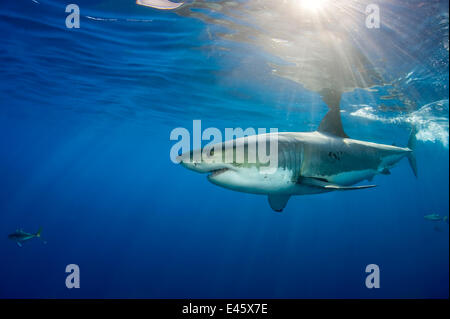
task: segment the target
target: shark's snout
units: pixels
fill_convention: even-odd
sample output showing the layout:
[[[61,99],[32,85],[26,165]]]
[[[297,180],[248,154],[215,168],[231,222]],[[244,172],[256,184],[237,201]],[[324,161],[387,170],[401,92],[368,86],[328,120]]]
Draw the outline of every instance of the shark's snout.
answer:
[[[176,158],[178,163],[180,164],[187,169],[200,173],[210,172],[210,168],[206,164],[202,162],[201,158],[199,159],[195,159],[195,155],[194,157],[191,151],[190,153],[186,153],[181,155]]]
[[[180,159],[179,163],[184,167],[191,170],[199,172],[199,168],[198,170],[199,163],[191,161],[190,159]]]
[[[187,169],[194,171],[198,173],[210,173],[209,178],[215,177],[229,169],[233,169],[231,164],[224,163],[216,158],[216,159],[208,157],[204,158],[203,154],[199,151],[195,151],[193,152],[187,152],[177,157],[177,162]]]

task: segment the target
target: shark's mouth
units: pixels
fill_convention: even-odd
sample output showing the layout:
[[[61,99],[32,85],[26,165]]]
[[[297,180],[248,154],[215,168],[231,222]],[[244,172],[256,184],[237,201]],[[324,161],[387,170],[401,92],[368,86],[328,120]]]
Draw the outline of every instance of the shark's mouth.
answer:
[[[220,168],[222,169],[218,169],[210,171],[210,175],[207,177],[215,177],[229,170],[229,168]]]

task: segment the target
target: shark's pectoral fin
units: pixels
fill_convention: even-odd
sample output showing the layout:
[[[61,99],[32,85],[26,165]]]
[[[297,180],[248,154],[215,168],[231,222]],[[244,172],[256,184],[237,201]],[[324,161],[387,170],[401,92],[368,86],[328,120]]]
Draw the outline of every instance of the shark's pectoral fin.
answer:
[[[20,242],[16,242],[18,246],[18,247],[22,247],[22,244]]]
[[[344,186],[332,183],[329,182],[321,179],[315,178],[306,177],[302,177],[300,181],[300,183],[305,185],[322,188],[324,189],[335,190],[353,190],[371,188],[375,187],[377,185],[372,185],[350,186]]]
[[[281,212],[285,207],[290,197],[290,195],[283,195],[273,194],[269,194],[268,196],[268,200],[270,205],[273,210],[277,212]]]

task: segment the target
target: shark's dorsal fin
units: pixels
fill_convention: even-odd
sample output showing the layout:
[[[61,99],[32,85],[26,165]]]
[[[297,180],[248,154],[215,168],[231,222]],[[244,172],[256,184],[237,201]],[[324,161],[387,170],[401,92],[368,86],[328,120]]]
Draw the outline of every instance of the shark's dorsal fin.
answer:
[[[342,124],[340,110],[340,106],[341,92],[331,89],[325,89],[321,91],[321,95],[323,100],[327,105],[329,109],[328,113],[325,116],[322,120],[319,126],[318,131],[322,133],[330,134],[336,136],[346,138],[349,136],[344,132]]]
[[[285,207],[290,197],[290,195],[274,194],[269,194],[268,196],[268,200],[270,205],[273,210],[277,212],[281,212]]]

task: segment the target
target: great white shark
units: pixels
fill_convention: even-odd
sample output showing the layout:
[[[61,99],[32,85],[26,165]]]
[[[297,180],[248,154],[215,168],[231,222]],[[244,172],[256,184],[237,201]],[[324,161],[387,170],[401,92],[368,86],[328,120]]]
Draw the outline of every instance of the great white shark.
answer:
[[[337,191],[355,190],[375,187],[375,185],[354,185],[365,180],[371,181],[376,174],[390,174],[390,169],[403,158],[407,158],[415,176],[417,177],[417,168],[414,154],[415,130],[411,133],[407,147],[400,147],[363,141],[349,138],[342,127],[340,111],[340,94],[331,90],[327,90],[321,95],[329,110],[315,132],[285,132],[267,133],[265,138],[274,138],[278,141],[277,148],[277,165],[274,171],[267,170],[267,166],[258,161],[248,161],[250,157],[246,155],[245,160],[241,162],[225,160],[225,152],[215,152],[208,149],[208,160],[201,156],[206,153],[203,148],[181,154],[176,160],[183,166],[198,173],[208,173],[208,180],[214,184],[232,190],[246,193],[267,195],[270,206],[274,211],[281,212],[285,207],[290,197],[296,195],[306,195]],[[252,135],[216,144],[210,149],[221,150],[230,147],[235,150],[239,147],[243,147],[247,152],[258,147],[259,135]]]

